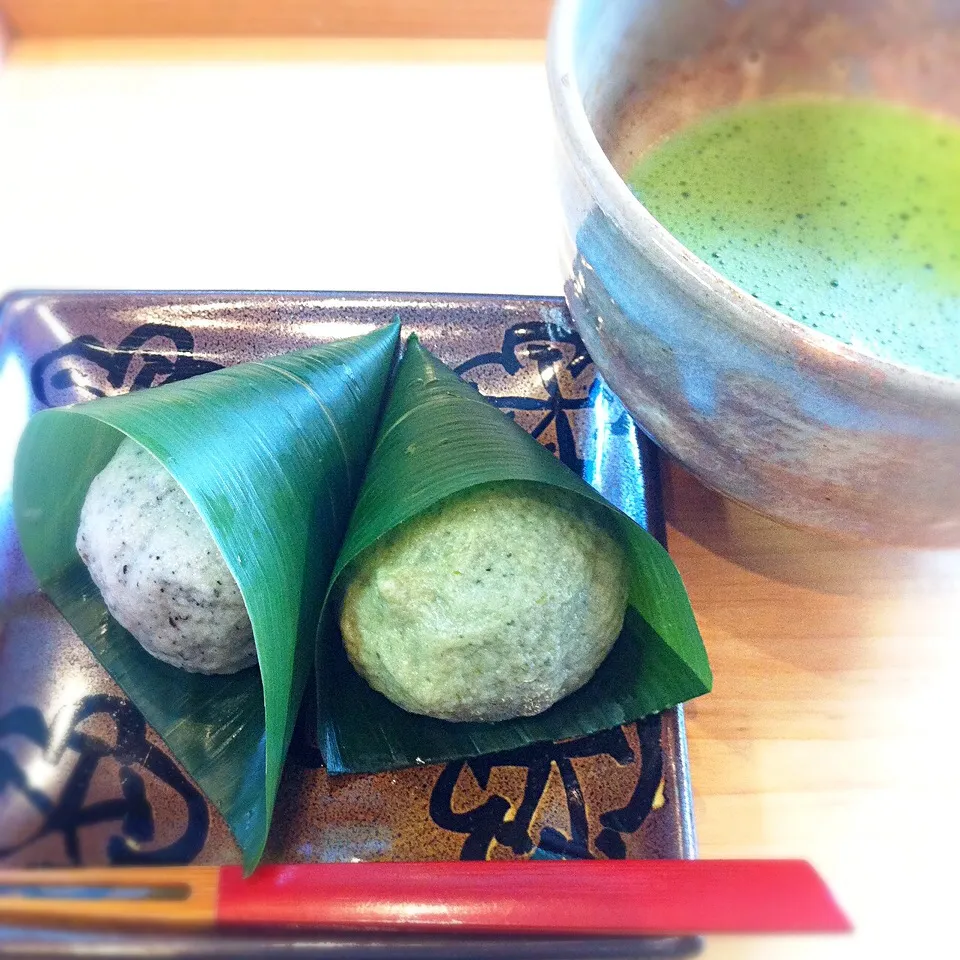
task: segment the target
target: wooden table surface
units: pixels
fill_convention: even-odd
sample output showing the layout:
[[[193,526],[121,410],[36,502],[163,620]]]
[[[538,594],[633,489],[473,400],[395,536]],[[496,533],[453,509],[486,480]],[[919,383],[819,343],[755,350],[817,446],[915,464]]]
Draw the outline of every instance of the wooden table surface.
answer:
[[[859,929],[855,938],[814,944],[803,940],[711,942],[710,957],[879,956],[891,945],[921,956],[950,956],[954,896],[949,893],[950,859],[959,851],[952,817],[957,808],[955,688],[960,659],[960,551],[925,552],[846,543],[783,527],[707,490],[679,467],[667,470],[669,545],[684,578],[710,654],[715,677],[714,692],[688,706],[688,729],[701,855],[705,857],[794,856],[810,859],[824,875]]]
[[[281,43],[265,48],[181,45],[158,48],[31,44],[13,50],[0,84],[0,201],[6,220],[0,243],[0,286],[68,286],[444,290],[559,293],[549,115],[539,44],[426,47],[407,44],[293,46],[288,64]],[[704,857],[794,856],[810,859],[824,874],[859,929],[856,937],[820,942],[807,939],[713,939],[707,957],[874,957],[885,949],[948,957],[954,906],[944,879],[958,847],[952,816],[959,805],[953,700],[960,659],[960,551],[932,553],[849,544],[779,526],[707,491],[677,467],[667,471],[669,545],[687,584],[715,669],[715,690],[687,710],[700,851]],[[262,129],[290,131],[282,151],[271,150]]]

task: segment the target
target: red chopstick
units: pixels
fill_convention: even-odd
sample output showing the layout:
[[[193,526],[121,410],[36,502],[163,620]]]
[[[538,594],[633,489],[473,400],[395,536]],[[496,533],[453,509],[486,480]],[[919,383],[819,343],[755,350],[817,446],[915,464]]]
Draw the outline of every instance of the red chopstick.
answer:
[[[228,925],[302,925],[335,929],[427,930],[483,934],[688,935],[719,933],[841,933],[853,928],[810,863],[797,860],[639,860],[631,861],[566,861],[328,864],[261,867],[246,880],[238,867],[221,868],[216,913],[218,923]]]

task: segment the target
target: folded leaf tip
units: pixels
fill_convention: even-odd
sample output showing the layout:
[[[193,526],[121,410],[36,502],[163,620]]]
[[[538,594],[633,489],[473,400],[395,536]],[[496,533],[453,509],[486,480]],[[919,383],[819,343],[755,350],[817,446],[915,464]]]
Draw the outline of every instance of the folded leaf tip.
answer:
[[[653,536],[605,499],[510,418],[480,396],[475,385],[465,381],[410,334],[391,389],[358,501],[333,574],[317,650],[318,740],[330,773],[368,773],[426,762],[437,763],[549,741],[581,736],[636,720],[707,692],[711,683],[706,654],[681,580],[669,555]],[[349,663],[337,625],[338,601],[346,588],[353,564],[378,541],[443,501],[481,484],[524,481],[562,490],[593,502],[620,528],[632,572],[630,623],[597,674],[582,688],[535,717],[489,723],[452,723],[405,712],[371,688]],[[507,542],[514,531],[503,530]]]

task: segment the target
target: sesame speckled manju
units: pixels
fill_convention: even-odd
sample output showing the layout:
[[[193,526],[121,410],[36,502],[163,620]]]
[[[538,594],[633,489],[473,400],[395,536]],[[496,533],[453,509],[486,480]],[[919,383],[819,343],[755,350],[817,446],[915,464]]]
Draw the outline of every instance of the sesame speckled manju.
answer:
[[[198,673],[232,673],[257,663],[252,627],[240,590],[211,534],[188,497],[165,468],[138,443],[124,439],[111,461],[92,481],[82,509],[76,547],[112,616],[154,657],[179,668]]]
[[[373,687],[406,710],[446,720],[488,722],[538,714],[587,682],[610,651],[623,626],[629,583],[626,555],[594,505],[569,492],[531,483],[511,482],[481,486],[454,497],[398,529],[362,557],[347,588],[341,619],[343,638],[351,662]]]

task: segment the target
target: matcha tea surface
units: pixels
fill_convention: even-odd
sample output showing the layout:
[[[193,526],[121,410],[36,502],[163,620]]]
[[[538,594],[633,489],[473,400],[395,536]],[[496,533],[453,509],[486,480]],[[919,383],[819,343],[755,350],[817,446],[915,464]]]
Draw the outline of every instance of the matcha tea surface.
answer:
[[[805,99],[756,102],[716,114],[675,134],[643,155],[626,178],[631,188],[652,214],[686,246],[747,292],[801,322],[881,358],[960,379],[960,124],[906,108],[874,101]]]

